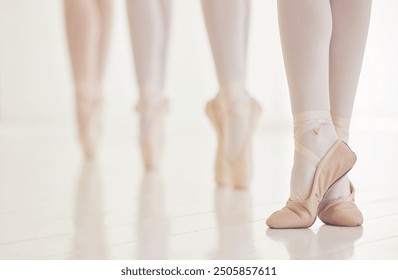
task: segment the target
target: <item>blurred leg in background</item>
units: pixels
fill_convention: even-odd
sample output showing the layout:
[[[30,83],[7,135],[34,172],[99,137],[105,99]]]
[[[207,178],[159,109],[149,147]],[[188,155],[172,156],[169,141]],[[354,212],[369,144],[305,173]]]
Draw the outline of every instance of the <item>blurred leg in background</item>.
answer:
[[[137,81],[139,87],[140,95],[139,101],[136,108],[140,116],[140,132],[139,137],[144,165],[148,169],[156,168],[160,161],[164,143],[163,118],[168,109],[168,101],[164,95],[164,86],[166,62],[169,37],[171,12],[171,0],[127,0],[127,7],[134,58]]]
[[[76,111],[79,135],[83,150],[86,158],[92,158],[95,154],[98,142],[101,132],[101,118],[103,98],[102,94],[103,78],[107,55],[112,19],[113,9],[112,0],[64,0],[66,28],[73,73],[75,88]]]
[[[246,71],[247,47],[249,28],[251,0],[202,0],[202,7],[219,83],[219,91],[215,98],[207,103],[206,111],[217,133],[218,143],[215,166],[215,181],[220,186],[227,185],[239,188],[244,188],[250,185],[252,174],[252,135],[261,110],[260,105],[246,92]]]

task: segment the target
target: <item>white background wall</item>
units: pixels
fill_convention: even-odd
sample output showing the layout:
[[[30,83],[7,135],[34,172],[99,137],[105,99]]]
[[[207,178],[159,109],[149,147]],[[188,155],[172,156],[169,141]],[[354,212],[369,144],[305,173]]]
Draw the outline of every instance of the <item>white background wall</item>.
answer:
[[[2,123],[45,123],[73,125],[73,102],[72,83],[64,29],[63,0],[0,0],[0,119]],[[203,108],[205,101],[213,95],[217,89],[215,75],[201,12],[200,2],[196,0],[174,0],[172,34],[167,79],[167,94],[171,97],[174,113],[192,122],[203,117]],[[375,0],[373,6],[373,11],[368,43],[353,120],[380,117],[395,120],[398,115],[398,2],[393,0]],[[265,110],[263,121],[271,124],[290,119],[287,87],[280,47],[276,13],[276,1],[262,0],[253,0],[251,33],[249,45],[248,88],[262,103]],[[108,114],[114,118],[123,118],[131,114],[132,108],[137,96],[124,0],[115,0],[115,12],[114,25],[106,79],[106,101]]]

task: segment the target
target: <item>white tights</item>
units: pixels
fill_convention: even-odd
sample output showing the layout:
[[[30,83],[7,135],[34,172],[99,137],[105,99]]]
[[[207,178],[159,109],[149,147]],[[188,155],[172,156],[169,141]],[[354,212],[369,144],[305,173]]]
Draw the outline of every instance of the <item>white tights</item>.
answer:
[[[246,141],[249,130],[249,112],[245,112],[244,104],[248,101],[249,97],[246,91],[245,85],[246,79],[246,68],[247,46],[250,16],[250,12],[251,0],[202,0],[202,8],[214,61],[220,90],[218,96],[224,105],[230,108],[236,106],[243,110],[242,116],[231,115],[225,118],[223,126],[226,134],[224,140],[226,141],[225,146],[230,158],[234,158],[238,155]]]
[[[77,94],[89,96],[100,94],[105,66],[112,20],[112,0],[64,0],[65,12],[65,20],[74,80]]]
[[[202,7],[211,47],[216,68],[217,75],[220,87],[224,93],[238,95],[245,89],[246,69],[247,45],[251,0],[202,0]]]
[[[111,27],[112,15],[112,0],[64,0],[66,28],[74,80],[77,123],[78,124],[79,136],[86,158],[91,158],[94,156],[101,130],[102,85]]]
[[[140,95],[141,101],[152,102],[158,102],[162,95],[164,86],[165,72],[170,27],[171,11],[171,0],[126,0],[128,15],[134,58],[137,80],[140,90]]]

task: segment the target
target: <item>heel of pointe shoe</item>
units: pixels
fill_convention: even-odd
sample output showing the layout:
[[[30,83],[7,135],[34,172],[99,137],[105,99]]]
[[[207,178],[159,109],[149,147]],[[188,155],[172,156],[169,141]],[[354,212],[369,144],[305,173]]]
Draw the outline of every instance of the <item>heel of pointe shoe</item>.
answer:
[[[284,208],[273,213],[266,221],[267,225],[271,228],[287,229],[292,228],[306,228],[312,226],[316,219],[318,212],[318,208],[323,198],[329,189],[334,183],[348,172],[354,165],[356,161],[356,156],[344,141],[337,140],[321,160],[318,165],[315,173],[311,193],[307,199],[303,201],[289,200]]]
[[[319,207],[318,212],[318,216],[322,222],[328,225],[338,226],[351,227],[359,226],[363,224],[363,216],[361,212],[355,203],[355,188],[350,181],[350,195],[347,197],[326,201],[322,201]]]
[[[250,124],[251,128],[245,145],[236,158],[232,159],[228,158],[225,152],[225,148],[223,143],[225,135],[224,136],[222,125],[222,118],[228,114],[232,114],[235,112],[226,112],[221,109],[219,104],[217,104],[218,100],[215,98],[206,103],[205,111],[212,124],[216,131],[218,144],[217,148],[215,164],[215,180],[218,186],[232,186],[236,188],[246,188],[250,185],[252,174],[252,136],[261,112],[261,105],[254,99],[250,97],[250,105],[253,109],[250,111],[251,117],[251,122]]]

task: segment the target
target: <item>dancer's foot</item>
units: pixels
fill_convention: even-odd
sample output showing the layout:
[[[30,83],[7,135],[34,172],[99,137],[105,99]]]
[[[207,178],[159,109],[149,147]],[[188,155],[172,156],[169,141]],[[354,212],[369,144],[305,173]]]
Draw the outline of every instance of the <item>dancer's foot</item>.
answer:
[[[142,157],[146,169],[153,169],[157,167],[161,159],[164,143],[164,131],[163,118],[168,110],[169,105],[167,99],[163,97],[158,97],[156,98],[141,98],[136,107],[137,112],[140,114],[140,128],[139,139]]]
[[[244,94],[239,98],[233,100],[224,98],[223,94],[220,94],[206,104],[206,112],[216,131],[218,140],[218,145],[215,166],[215,181],[220,186],[231,186],[239,188],[244,188],[250,185],[252,174],[252,138],[261,110],[259,103],[254,99],[246,94]]]
[[[317,209],[319,204],[331,186],[351,169],[356,160],[356,156],[349,148],[346,144],[337,138],[329,112],[317,111],[312,112],[305,112],[294,115],[295,125],[295,154],[291,182],[291,193],[290,198],[284,208],[273,213],[267,220],[267,225],[272,228],[301,228],[310,227],[315,221],[317,214]]]
[[[318,217],[326,224],[338,226],[360,226],[363,222],[363,217],[361,212],[355,203],[355,190],[347,175],[345,175],[333,185],[327,193],[318,210]],[[349,127],[350,121],[347,119],[335,116],[331,116],[335,126],[338,137],[348,143],[349,133]]]
[[[83,86],[77,87],[76,96],[76,108],[78,131],[80,140],[84,154],[87,159],[92,159],[95,155],[101,134],[102,130],[102,115],[103,99],[102,94],[100,90],[92,90],[93,87]]]

